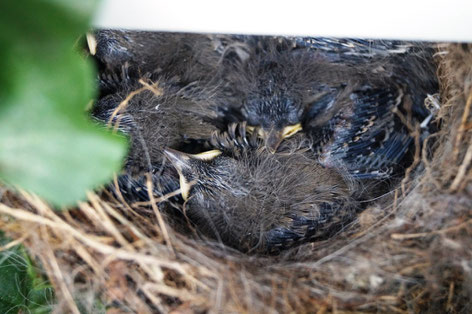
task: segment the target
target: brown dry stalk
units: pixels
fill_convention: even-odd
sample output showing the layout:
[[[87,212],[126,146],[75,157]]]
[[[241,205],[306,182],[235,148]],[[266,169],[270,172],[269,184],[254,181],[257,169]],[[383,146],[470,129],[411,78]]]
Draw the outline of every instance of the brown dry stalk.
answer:
[[[138,89],[129,93],[124,100],[120,102],[120,103],[113,112],[109,119],[107,125],[111,129],[113,120],[119,112],[123,110],[128,104],[131,99],[136,95],[147,89],[144,87],[142,87]],[[118,129],[119,125],[119,120],[118,120],[113,127],[115,132]]]
[[[186,291],[182,289],[175,288],[162,284],[153,283],[147,282],[142,287],[143,291],[147,291],[150,295],[152,293],[156,294],[161,293],[166,295],[175,297],[180,299],[183,301],[189,301],[201,303],[205,303],[205,301],[202,297],[199,298],[194,295],[190,294]]]
[[[426,262],[421,262],[423,263],[418,263],[410,266],[404,267],[404,268],[400,270],[398,274],[402,275],[402,276],[411,274],[414,270],[418,269],[425,268],[429,267],[431,264]]]
[[[120,103],[113,112],[108,121],[107,125],[110,129],[111,128],[113,120],[116,116],[120,112],[124,109],[125,109],[129,102],[132,98],[145,90],[148,90],[152,92],[156,95],[158,96],[162,95],[162,91],[158,88],[158,82],[155,83],[151,85],[145,82],[144,80],[140,79],[138,82],[144,86],[140,88],[131,92],[126,96],[124,100],[120,102]],[[115,131],[118,129],[119,125],[120,119],[114,124],[113,129]]]
[[[65,279],[55,255],[53,251],[50,246],[45,246],[45,253],[48,258],[48,262],[51,267],[58,284],[63,296],[66,301],[71,312],[75,314],[81,314],[76,304],[65,280]],[[43,227],[41,231],[43,234],[47,232]]]
[[[145,264],[156,265],[172,269],[185,276],[186,270],[180,263],[162,258],[165,256],[155,256],[134,252],[130,252],[125,250],[101,243],[77,230],[64,222],[55,222],[49,219],[31,213],[25,210],[14,208],[16,209],[10,208],[0,203],[0,212],[14,217],[20,220],[38,223],[39,224],[48,226],[56,231],[61,230],[85,244],[103,254],[109,255],[113,255],[117,258],[133,261],[138,260]]]
[[[428,157],[428,153],[429,141],[433,138],[439,136],[439,133],[435,133],[428,136],[424,141],[422,149],[422,158],[421,158],[425,168],[425,173],[422,180],[423,183],[429,182],[433,184],[438,191],[442,190],[442,186],[440,182],[433,176],[433,172],[432,161],[430,161]]]
[[[412,102],[408,96],[405,101],[406,105],[407,114],[406,116],[396,107],[392,110],[406,127],[408,128],[410,135],[414,138],[415,148],[414,159],[411,165],[406,169],[404,177],[401,183],[401,187],[402,195],[405,195],[407,187],[406,186],[409,181],[410,183],[410,175],[413,170],[417,167],[421,160],[420,156],[421,150],[420,136],[421,136],[419,123],[413,124],[412,114],[411,110]]]
[[[451,282],[449,286],[449,290],[448,295],[446,306],[447,311],[451,312],[450,313],[454,312],[454,308],[452,304],[452,300],[454,295],[454,289],[455,287],[454,282]]]
[[[85,246],[78,245],[74,246],[76,252],[87,264],[93,271],[96,275],[102,277],[102,279],[105,275],[105,271],[104,273],[103,266],[107,264],[104,264],[100,265],[100,263],[83,247]]]
[[[421,237],[425,237],[437,234],[443,234],[459,230],[466,227],[468,224],[472,223],[472,219],[470,219],[456,226],[454,226],[447,228],[433,231],[429,232],[418,233],[408,234],[401,234],[397,233],[391,234],[391,238],[395,240],[401,240],[412,239]]]
[[[153,194],[153,187],[151,175],[150,173],[146,173],[146,184],[147,188],[148,196],[151,202],[151,204],[153,211],[156,216],[160,228],[168,248],[171,253],[172,257],[176,258],[175,257],[175,252],[172,246],[168,231],[167,230],[164,220],[159,210]]]
[[[460,151],[460,145],[462,141],[463,136],[467,129],[466,125],[469,117],[471,105],[472,103],[472,90],[470,90],[467,99],[464,109],[463,114],[461,119],[461,123],[458,129],[458,131],[454,145],[454,156],[453,160],[456,162]]]
[[[172,192],[166,194],[160,197],[156,198],[154,196],[153,201],[139,202],[135,202],[130,205],[135,206],[148,206],[153,204],[157,204],[161,202],[165,201],[171,198],[180,194],[181,194],[181,190],[180,188]]]
[[[157,96],[161,96],[163,93],[163,91],[162,90],[158,88],[158,82],[155,83],[151,85],[146,82],[142,79],[140,79],[139,82],[141,84],[145,87],[144,88],[152,92]]]
[[[402,180],[401,185],[402,195],[406,195],[407,191],[406,192],[407,187],[406,186],[408,182],[411,182],[410,177],[410,176],[412,172],[419,164],[421,160],[420,155],[421,151],[420,134],[419,127],[417,124],[414,133],[412,134],[414,138],[415,148],[414,159],[411,165],[406,169],[404,177]]]
[[[10,241],[10,242],[5,245],[0,247],[0,252],[7,250],[13,247],[23,243],[30,235],[29,233],[26,233],[19,238],[15,240]]]
[[[463,161],[460,166],[456,176],[453,181],[449,189],[451,193],[457,192],[459,187],[464,180],[467,170],[470,165],[472,161],[472,143],[471,143],[468,148],[464,157]]]

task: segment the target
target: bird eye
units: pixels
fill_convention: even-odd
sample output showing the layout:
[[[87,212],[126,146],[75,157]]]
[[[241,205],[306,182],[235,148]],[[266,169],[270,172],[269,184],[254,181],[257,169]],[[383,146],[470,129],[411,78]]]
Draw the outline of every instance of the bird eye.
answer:
[[[302,127],[300,123],[297,124],[288,126],[284,128],[282,132],[283,138],[287,138],[295,134],[299,131],[302,130]]]

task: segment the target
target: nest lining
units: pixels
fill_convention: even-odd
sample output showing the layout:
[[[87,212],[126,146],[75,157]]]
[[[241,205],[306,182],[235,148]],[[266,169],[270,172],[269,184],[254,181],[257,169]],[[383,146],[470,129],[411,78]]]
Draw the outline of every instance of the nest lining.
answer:
[[[18,243],[23,243],[35,259],[40,262],[56,291],[58,299],[56,310],[60,312],[96,312],[97,299],[106,304],[109,311],[149,313],[158,312],[358,312],[468,312],[472,310],[469,300],[472,295],[472,183],[472,46],[451,44],[441,46],[437,55],[439,62],[438,73],[441,85],[441,108],[436,118],[441,121],[441,130],[426,140],[434,142],[434,153],[418,152],[414,163],[399,186],[360,214],[359,219],[344,232],[331,239],[303,245],[274,257],[248,256],[220,245],[190,238],[172,229],[160,212],[152,195],[151,210],[147,204],[127,204],[121,196],[115,197],[106,191],[100,194],[90,193],[88,201],[79,203],[76,210],[57,213],[38,197],[22,192],[4,191],[0,206],[0,228]]]

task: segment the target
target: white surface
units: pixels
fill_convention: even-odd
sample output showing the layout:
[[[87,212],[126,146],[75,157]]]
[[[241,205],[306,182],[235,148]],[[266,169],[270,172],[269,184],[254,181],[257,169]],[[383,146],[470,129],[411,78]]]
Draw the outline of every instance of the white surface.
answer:
[[[244,0],[221,1],[201,0],[188,1],[182,0],[104,0],[95,19],[94,26],[102,28],[119,28],[164,31],[222,33],[293,35],[373,38],[444,41],[472,41],[472,0],[399,0],[395,1],[375,0],[272,1]]]

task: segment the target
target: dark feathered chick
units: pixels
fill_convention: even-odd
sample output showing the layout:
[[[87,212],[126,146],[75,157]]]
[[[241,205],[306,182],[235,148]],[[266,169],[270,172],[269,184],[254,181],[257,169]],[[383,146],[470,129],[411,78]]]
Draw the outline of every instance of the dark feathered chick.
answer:
[[[248,150],[242,147],[248,144],[231,137],[223,142],[239,142],[239,154],[225,155],[219,150],[215,150],[193,155],[167,149],[165,153],[180,174],[180,187],[185,201],[185,213],[201,232],[239,250],[246,252],[273,253],[300,243],[329,237],[351,221],[355,214],[356,205],[352,198],[352,187],[338,172],[322,167],[302,152],[288,152],[284,154],[270,154],[261,149]]]
[[[438,90],[431,49],[423,49],[418,44],[414,53],[396,54],[385,57],[371,59],[369,63],[359,63],[355,65],[337,63],[337,67],[347,68],[351,71],[345,83],[326,81],[324,89],[310,105],[304,116],[304,131],[313,141],[313,148],[320,158],[320,162],[325,166],[341,168],[360,179],[387,178],[406,167],[408,156],[412,156],[413,144],[412,127],[418,126],[429,114],[424,105],[424,101],[428,94],[435,94]],[[435,127],[426,126],[421,132],[427,133]]]
[[[100,81],[102,90],[114,90],[116,83],[121,81],[124,77],[128,79],[137,79],[149,73],[156,74],[160,77],[174,78],[181,86],[200,81],[202,85],[213,78],[219,67],[222,57],[229,51],[235,52],[238,58],[245,59],[244,49],[239,48],[239,36],[211,35],[180,33],[158,32],[119,30],[99,30],[87,36],[90,51],[98,62],[101,74]]]
[[[408,129],[401,121],[396,111],[409,116],[411,124],[420,123],[428,114],[423,104],[425,97],[438,91],[431,49],[425,45],[392,41],[377,41],[291,38],[293,39],[259,38],[258,43],[251,43],[249,57],[243,62],[230,64],[225,79],[230,82],[237,100],[228,107],[239,108],[243,119],[251,126],[260,127],[260,134],[271,152],[275,152],[282,140],[301,130],[312,139],[313,149],[320,157],[324,165],[342,168],[360,178],[387,176],[401,165],[406,155],[410,152],[413,139]]]
[[[308,91],[315,81],[310,81],[309,77],[316,77],[316,68],[310,67],[314,63],[304,54],[294,55],[290,47],[280,43],[275,39],[262,40],[259,42],[248,44],[249,50],[249,56],[244,60],[223,65],[227,69],[223,72],[225,81],[229,82],[233,99],[227,107],[240,109],[241,117],[235,117],[246,121],[250,127],[258,127],[261,137],[265,140],[266,146],[271,152],[275,152],[281,141],[301,130],[301,124],[304,111],[304,101]],[[221,103],[228,102],[228,99],[217,99]]]
[[[148,82],[149,89],[140,90],[143,86],[135,84],[125,85],[117,92],[101,98],[95,105],[92,111],[93,116],[104,123],[108,123],[130,136],[130,148],[125,169],[134,175],[150,171],[160,166],[164,160],[163,150],[168,147],[192,151],[192,144],[198,144],[209,139],[215,127],[199,118],[194,111],[194,104],[191,100],[180,97],[178,91],[162,82],[154,83]],[[138,93],[133,93],[139,89]]]
[[[266,146],[271,152],[275,152],[283,139],[291,136],[301,130],[306,114],[313,102],[317,100],[334,88],[343,87],[354,84],[361,80],[366,80],[368,76],[368,67],[356,69],[342,61],[335,60],[330,56],[337,51],[326,52],[325,46],[308,46],[302,39],[292,38],[264,37],[249,37],[244,40],[249,55],[239,62],[228,62],[223,64],[223,81],[228,82],[231,92],[217,94],[223,96],[216,99],[219,105],[227,103],[226,108],[236,108],[240,110],[241,115],[233,120],[241,119],[247,121],[249,126],[258,127],[261,137],[266,141]],[[233,95],[232,102],[228,100],[228,93]],[[362,53],[359,58],[367,59]],[[351,60],[347,56],[345,61]]]
[[[212,125],[205,121],[216,121],[206,114],[205,108],[197,108],[191,99],[195,99],[205,82],[210,79],[220,60],[221,56],[227,52],[227,47],[231,46],[238,58],[243,58],[244,51],[237,48],[238,36],[211,35],[114,30],[99,30],[87,36],[90,52],[99,63],[101,97],[92,110],[92,115],[104,123],[109,123],[130,136],[131,147],[126,164],[126,173],[118,177],[118,185],[122,195],[128,201],[147,201],[148,197],[145,172],[151,172],[155,195],[159,196],[173,191],[178,178],[163,164],[163,147],[171,147],[191,151],[197,146],[199,150],[214,129]],[[122,102],[133,93],[144,86],[138,80],[143,80],[152,87],[136,94],[123,106]],[[117,193],[114,186],[110,189]],[[158,85],[151,81],[158,80]]]

